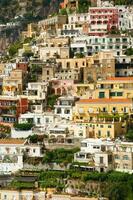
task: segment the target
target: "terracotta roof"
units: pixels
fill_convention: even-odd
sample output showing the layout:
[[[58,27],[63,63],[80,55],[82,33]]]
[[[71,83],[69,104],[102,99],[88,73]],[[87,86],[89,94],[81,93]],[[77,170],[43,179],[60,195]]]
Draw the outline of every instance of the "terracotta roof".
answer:
[[[27,141],[26,140],[18,139],[11,138],[9,139],[0,139],[0,144],[12,144],[10,145],[15,144],[23,144]]]
[[[80,104],[84,103],[82,104],[86,103],[90,104],[88,103],[92,104],[90,103],[95,104],[96,102],[96,104],[100,103],[98,104],[103,104],[104,103],[106,104],[109,103],[107,104],[112,103],[132,103],[132,99],[114,99],[108,98],[110,99],[104,98],[100,98],[102,99],[82,99],[75,103],[82,103]]]
[[[107,80],[116,81],[129,81],[127,80],[131,81],[129,80],[133,81],[133,77],[108,77]]]

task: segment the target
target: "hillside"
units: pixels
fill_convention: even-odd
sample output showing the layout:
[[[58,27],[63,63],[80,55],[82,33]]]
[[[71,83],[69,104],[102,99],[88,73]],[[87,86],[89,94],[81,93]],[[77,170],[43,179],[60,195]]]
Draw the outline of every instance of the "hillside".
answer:
[[[22,15],[26,18],[27,18],[32,20],[32,18],[38,19],[46,17],[49,13],[50,14],[57,12],[59,7],[59,2],[60,4],[61,0],[0,0],[0,6],[1,10],[0,15],[0,23],[4,23],[9,21],[15,17]]]

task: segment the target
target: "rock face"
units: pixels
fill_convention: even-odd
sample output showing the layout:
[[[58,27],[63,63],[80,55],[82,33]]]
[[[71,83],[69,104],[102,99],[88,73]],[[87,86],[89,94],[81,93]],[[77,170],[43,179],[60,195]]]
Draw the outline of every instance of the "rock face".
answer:
[[[1,28],[0,26],[0,53],[5,51],[5,50],[9,45],[11,43],[18,39],[20,33],[26,25],[28,23],[33,22],[36,20],[42,19],[47,17],[49,15],[58,12],[59,8],[59,3],[64,0],[0,0],[0,6],[1,10],[0,15],[0,24],[6,23],[13,19],[18,18],[16,17],[24,15],[25,20],[21,26],[21,23],[19,28],[18,26],[15,30],[14,28],[9,30],[10,29],[5,30],[5,28]]]

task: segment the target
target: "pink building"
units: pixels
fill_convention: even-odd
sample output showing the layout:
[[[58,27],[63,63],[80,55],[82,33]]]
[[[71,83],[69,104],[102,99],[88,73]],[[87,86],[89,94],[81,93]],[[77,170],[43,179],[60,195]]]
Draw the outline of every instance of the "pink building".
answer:
[[[101,36],[114,29],[118,29],[118,9],[114,7],[103,7],[105,8],[97,7],[91,7],[90,9],[89,7],[90,19],[90,24],[89,31],[89,35],[92,35]]]
[[[74,81],[72,80],[52,80],[51,83],[52,93],[56,95],[63,95],[72,94],[70,93],[74,94]]]

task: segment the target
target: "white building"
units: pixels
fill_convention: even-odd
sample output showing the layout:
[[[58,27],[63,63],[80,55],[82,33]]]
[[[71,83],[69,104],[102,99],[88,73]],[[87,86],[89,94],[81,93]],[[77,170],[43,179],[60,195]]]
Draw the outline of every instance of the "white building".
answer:
[[[114,52],[114,56],[118,57],[124,54],[127,48],[129,48],[133,46],[133,37],[124,35],[117,35],[119,36],[113,35],[110,35],[106,36],[84,36],[76,37],[74,38],[72,43],[71,44],[71,50],[75,53],[73,54],[80,53],[84,53],[85,55],[89,55],[88,54],[106,50],[110,50]]]
[[[9,76],[10,74],[13,69],[16,69],[16,63],[6,63],[5,66],[4,70],[4,74],[5,76]]]
[[[23,156],[22,149],[24,148],[24,144],[27,142],[24,140],[7,139],[1,139],[0,142],[0,161],[1,159],[0,166],[0,173],[3,174],[13,173],[23,168]]]
[[[42,151],[42,146],[35,144],[36,145],[30,144],[28,144],[26,140],[19,139],[15,139],[11,138],[12,139],[0,139],[0,161],[1,159],[0,166],[0,174],[10,174],[16,172],[21,169],[23,168],[23,156],[25,152],[27,156],[32,157],[41,157],[43,156]]]
[[[62,118],[72,120],[73,107],[75,102],[75,98],[71,96],[61,96],[63,97],[59,97],[56,105],[54,106],[55,110],[55,114],[58,115]]]
[[[43,83],[45,82],[30,82],[32,83],[28,83],[28,86],[26,90],[26,97],[27,95],[29,102],[30,100],[30,110],[33,112],[38,113],[42,113],[44,111],[46,104],[46,98],[47,94],[48,84],[47,82]]]
[[[75,23],[81,24],[89,22],[90,18],[89,13],[76,13],[68,15],[68,24],[77,24]]]
[[[81,147],[80,152],[75,153],[74,160],[80,162],[86,162],[88,163],[90,161],[95,160],[95,154],[98,153],[104,152],[109,150],[113,150],[114,143],[109,141],[105,141],[101,139],[98,139],[88,138],[81,141]]]

